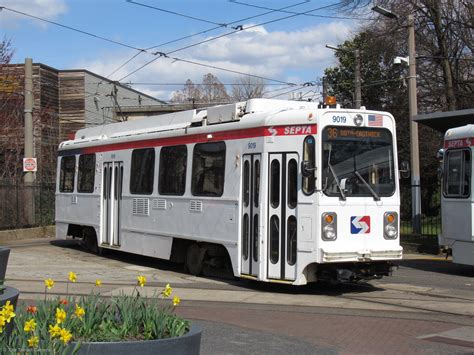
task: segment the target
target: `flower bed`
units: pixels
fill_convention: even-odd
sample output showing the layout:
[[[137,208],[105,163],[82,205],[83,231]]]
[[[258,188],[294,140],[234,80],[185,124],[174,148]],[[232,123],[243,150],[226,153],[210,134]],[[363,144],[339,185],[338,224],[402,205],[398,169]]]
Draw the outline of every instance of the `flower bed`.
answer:
[[[172,297],[173,290],[168,283],[163,290],[156,290],[153,297],[143,297],[140,293],[140,288],[145,286],[146,278],[141,275],[137,277],[137,283],[131,295],[120,294],[109,299],[100,296],[96,290],[102,285],[100,280],[96,281],[92,291],[88,296],[76,297],[68,295],[69,283],[76,282],[77,278],[75,273],[69,272],[66,295],[52,300],[47,298],[47,292],[54,287],[54,281],[50,279],[45,280],[45,291],[44,300],[37,301],[34,305],[14,308],[9,304],[0,309],[0,353],[6,353],[30,350],[39,352],[50,351],[54,353],[60,353],[81,350],[82,343],[89,348],[91,343],[133,342],[154,341],[158,339],[168,339],[182,337],[190,331],[190,322],[177,316],[174,311],[181,301],[177,296]],[[14,322],[13,332],[8,336],[3,331],[10,322]],[[200,331],[199,336],[198,347],[200,342]]]

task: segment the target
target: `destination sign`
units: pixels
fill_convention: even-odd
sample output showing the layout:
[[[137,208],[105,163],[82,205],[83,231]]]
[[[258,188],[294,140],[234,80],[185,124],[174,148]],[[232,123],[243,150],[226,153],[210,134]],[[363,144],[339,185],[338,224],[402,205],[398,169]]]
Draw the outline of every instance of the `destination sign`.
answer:
[[[354,128],[350,127],[346,128],[338,127],[326,127],[323,133],[323,137],[328,140],[341,139],[364,139],[368,138],[375,139],[385,138],[389,131],[382,129],[360,128]]]

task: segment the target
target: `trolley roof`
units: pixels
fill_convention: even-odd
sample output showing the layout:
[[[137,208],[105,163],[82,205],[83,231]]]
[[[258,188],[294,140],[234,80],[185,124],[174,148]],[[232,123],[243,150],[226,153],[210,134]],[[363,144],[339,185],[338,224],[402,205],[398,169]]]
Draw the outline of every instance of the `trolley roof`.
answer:
[[[201,110],[191,110],[161,115],[151,116],[141,119],[81,129],[77,131],[73,140],[65,141],[60,144],[59,149],[73,149],[78,145],[99,145],[110,144],[112,140],[121,141],[125,139],[137,140],[143,135],[150,136],[166,136],[178,134],[186,134],[188,129],[207,126],[210,132],[225,129],[236,129],[236,125],[220,125],[240,121],[238,130],[253,127],[263,127],[270,121],[276,122],[284,118],[280,113],[292,111],[291,117],[293,124],[308,124],[308,114],[318,111],[317,115],[332,111],[341,110],[339,106],[335,108],[320,108],[318,103],[311,102],[264,99],[252,99],[245,102],[239,102],[235,104],[216,106]],[[347,109],[342,109],[346,112],[359,112],[370,113],[371,111]]]

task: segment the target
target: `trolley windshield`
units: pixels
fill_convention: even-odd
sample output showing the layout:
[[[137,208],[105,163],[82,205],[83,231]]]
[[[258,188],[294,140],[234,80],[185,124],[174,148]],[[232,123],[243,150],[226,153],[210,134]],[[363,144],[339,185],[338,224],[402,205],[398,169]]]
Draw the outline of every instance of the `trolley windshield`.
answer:
[[[391,196],[395,190],[395,182],[393,146],[392,135],[389,130],[381,128],[360,128],[338,127],[328,126],[322,132],[323,145],[322,164],[322,181],[324,193],[329,196],[338,196],[343,199],[347,197],[373,197],[376,201],[383,197]]]

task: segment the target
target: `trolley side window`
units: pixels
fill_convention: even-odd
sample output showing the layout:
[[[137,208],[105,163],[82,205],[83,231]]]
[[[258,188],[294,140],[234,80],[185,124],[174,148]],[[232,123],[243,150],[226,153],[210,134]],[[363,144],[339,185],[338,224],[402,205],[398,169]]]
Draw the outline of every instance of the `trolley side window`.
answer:
[[[304,139],[303,146],[303,161],[309,162],[310,168],[314,169],[316,164],[315,159],[315,138],[312,136],[308,136]],[[308,177],[303,177],[302,184],[302,189],[305,195],[309,195],[313,193],[315,189],[315,179],[313,175]]]
[[[77,191],[83,193],[91,193],[94,191],[95,169],[95,163],[96,159],[95,154],[89,154],[85,155],[80,155],[79,160],[78,174]]]
[[[159,193],[163,195],[183,195],[185,192],[187,157],[187,147],[184,145],[180,146],[163,147],[160,154],[159,177]]]
[[[74,187],[75,171],[76,157],[74,156],[66,156],[61,159],[60,173],[59,192],[74,192]]]
[[[215,142],[211,143],[206,143],[196,144],[193,153],[192,184],[191,188],[193,196],[222,196],[224,189],[225,163],[226,146],[224,142]]]
[[[153,192],[154,176],[155,154],[155,150],[152,148],[147,148],[143,149],[137,149],[133,150],[132,154],[131,165],[130,188],[130,193],[135,194],[150,194]]]
[[[460,198],[465,198],[470,196],[471,174],[471,152],[467,149],[448,150],[445,155],[445,165],[444,188],[444,193],[445,197]]]

